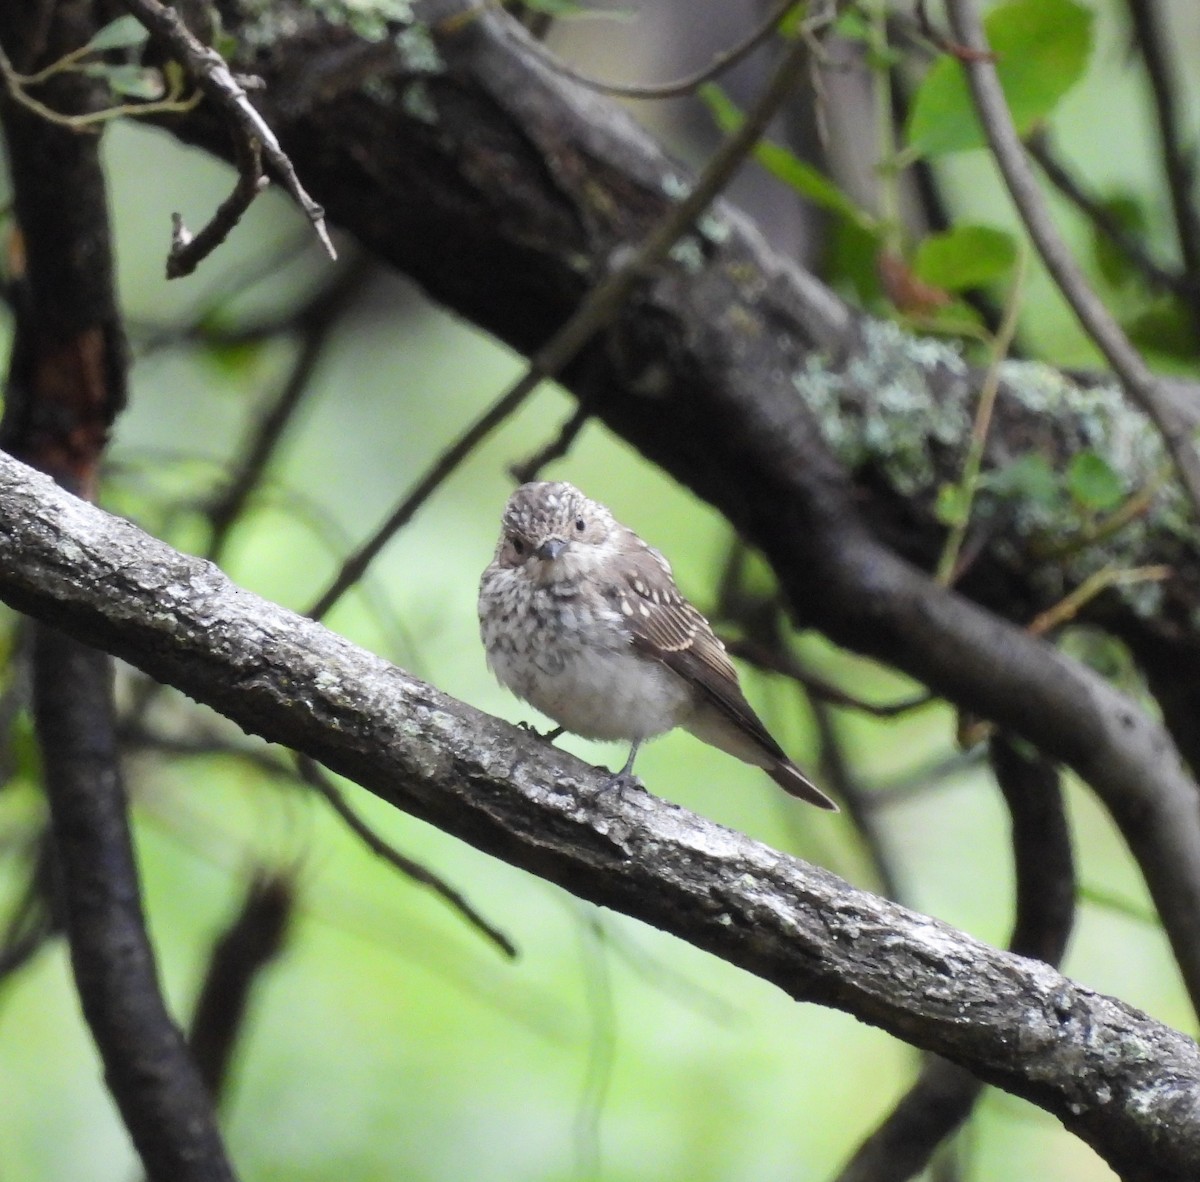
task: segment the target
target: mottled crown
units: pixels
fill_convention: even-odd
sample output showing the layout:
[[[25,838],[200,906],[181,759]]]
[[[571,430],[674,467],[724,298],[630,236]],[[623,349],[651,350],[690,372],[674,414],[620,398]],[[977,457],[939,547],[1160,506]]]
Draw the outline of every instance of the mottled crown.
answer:
[[[613,524],[611,514],[605,507],[587,497],[572,484],[565,482],[531,482],[518,487],[511,496],[504,510],[503,523],[505,530],[529,539],[540,539],[552,536],[570,536],[577,518],[584,518],[589,526]]]

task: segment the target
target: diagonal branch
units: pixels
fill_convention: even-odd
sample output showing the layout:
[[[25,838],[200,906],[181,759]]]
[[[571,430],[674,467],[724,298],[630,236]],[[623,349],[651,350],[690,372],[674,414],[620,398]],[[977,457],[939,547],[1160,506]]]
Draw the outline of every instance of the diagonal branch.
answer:
[[[1191,1182],[1200,1167],[1200,1050],[1194,1041],[1037,963],[996,950],[946,925],[853,888],[832,875],[642,792],[603,792],[606,777],[567,754],[444,695],[323,628],[235,586],[210,564],[178,553],[129,524],[65,494],[21,464],[0,456],[0,599],[113,652],[266,738],[294,747],[394,804],[478,847],[564,886],[571,892],[669,931],[778,985],[791,996],[846,1010],[1042,1106],[1094,1147],[1129,1182]]]
[[[947,0],[947,12],[955,38],[969,51],[969,59],[963,63],[983,129],[1013,201],[1047,269],[1084,328],[1119,377],[1129,397],[1146,411],[1161,433],[1188,492],[1196,516],[1200,516],[1200,460],[1187,419],[1175,407],[1111,313],[1095,293],[1054,224],[1045,199],[1012,120],[974,0]]]
[[[767,248],[758,230],[728,204],[717,202],[687,245],[692,249],[637,288],[613,324],[561,377],[605,425],[723,513],[770,560],[795,617],[849,648],[895,666],[954,703],[1028,740],[1090,783],[1118,823],[1150,887],[1191,995],[1200,1007],[1200,828],[1195,785],[1158,720],[1091,671],[965,597],[988,595],[989,587],[942,590],[887,544],[912,503],[893,492],[883,522],[864,522],[861,497],[843,467],[854,463],[855,429],[885,421],[884,435],[910,443],[897,468],[909,489],[968,428],[959,413],[978,377],[955,350],[856,315],[813,276]],[[306,175],[318,179],[329,208],[373,253],[414,277],[436,299],[531,356],[577,308],[594,268],[653,228],[687,180],[654,142],[614,106],[531,61],[511,20],[490,12],[446,35],[440,23],[459,9],[454,0],[419,0],[413,11],[439,50],[439,72],[420,74],[425,119],[399,99],[364,91],[350,65],[367,63],[402,90],[414,77],[400,55],[342,34],[334,55],[310,6],[278,0],[286,31],[260,45],[252,64],[267,75],[266,108]],[[1076,441],[1115,429],[1139,456],[1159,441],[1137,409],[1113,390],[1079,389],[1045,366],[1007,370],[998,413],[1018,407],[1042,438]],[[200,107],[179,131],[215,151],[228,151],[224,128]],[[880,404],[865,417],[839,414],[842,395]],[[1027,572],[1016,589],[1031,594],[1035,579]],[[913,415],[896,420],[897,396]],[[840,441],[850,449],[836,460],[829,449]]]
[[[189,243],[202,243],[205,254],[218,246],[260,189],[257,163],[260,152],[283,180],[285,186],[304,212],[330,257],[336,259],[336,252],[326,230],[324,209],[310,197],[268,123],[251,104],[245,90],[216,49],[206,46],[189,30],[178,12],[156,0],[123,0],[126,6],[152,35],[162,40],[195,80],[201,91],[217,106],[236,129],[239,181],[233,196],[225,202],[212,223],[194,239],[184,240],[181,223],[177,223],[175,239],[168,267],[168,278],[190,273],[203,256],[199,249],[189,249]]]

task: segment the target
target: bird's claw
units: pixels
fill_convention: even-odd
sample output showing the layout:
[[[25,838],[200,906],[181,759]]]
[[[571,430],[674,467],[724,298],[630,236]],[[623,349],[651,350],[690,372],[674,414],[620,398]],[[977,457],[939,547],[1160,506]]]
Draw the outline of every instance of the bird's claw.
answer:
[[[530,723],[524,721],[520,721],[515,724],[519,729],[537,738],[548,742],[552,742],[564,732],[564,727],[556,727],[544,733],[540,732]]]
[[[646,792],[645,788],[640,778],[626,771],[622,771],[611,775],[601,786],[597,792],[597,796],[605,796],[613,792],[618,796],[622,795],[626,790]]]

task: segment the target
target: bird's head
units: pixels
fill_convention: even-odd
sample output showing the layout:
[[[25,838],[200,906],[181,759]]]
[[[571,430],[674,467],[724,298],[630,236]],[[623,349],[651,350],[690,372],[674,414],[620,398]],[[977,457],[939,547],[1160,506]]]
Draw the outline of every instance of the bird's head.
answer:
[[[540,585],[576,579],[590,573],[618,550],[620,528],[606,508],[588,498],[571,484],[564,482],[532,482],[520,486],[511,496],[503,513],[501,534],[496,553],[496,562],[502,567],[521,570],[533,581]]]

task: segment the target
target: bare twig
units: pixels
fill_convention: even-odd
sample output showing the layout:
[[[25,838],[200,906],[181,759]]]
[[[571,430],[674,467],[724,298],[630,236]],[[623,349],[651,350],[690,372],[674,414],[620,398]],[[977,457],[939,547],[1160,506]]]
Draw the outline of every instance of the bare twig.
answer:
[[[808,50],[803,39],[798,39],[786,48],[768,85],[741,125],[722,142],[686,196],[670,209],[627,261],[600,280],[561,329],[534,355],[525,374],[450,446],[367,542],[347,559],[331,584],[308,611],[310,617],[320,620],[357,581],[384,546],[413,516],[440,485],[491,431],[511,415],[542,381],[559,373],[597,334],[611,323],[632,291],[663,258],[718,195],[754,147],[774,115],[802,75]]]
[[[511,939],[488,921],[460,892],[427,867],[402,853],[374,832],[346,802],[343,795],[323,769],[311,759],[301,756],[296,761],[301,778],[318,792],[347,826],[369,849],[411,880],[428,887],[452,907],[472,927],[498,948],[507,958],[514,959],[520,954]]]
[[[610,82],[592,77],[575,69],[531,36],[529,47],[535,57],[553,71],[599,93],[621,98],[653,100],[681,97],[692,93],[696,88],[734,66],[767,40],[786,16],[801,5],[804,0],[782,0],[768,14],[742,41],[714,55],[707,66],[691,74],[667,83],[641,85]]]
[[[180,90],[171,89],[165,98],[141,102],[121,103],[81,113],[61,112],[28,94],[27,87],[42,83],[58,71],[50,67],[34,75],[22,75],[15,68],[2,47],[0,47],[0,77],[10,98],[25,109],[47,121],[77,131],[97,131],[105,124],[118,118],[130,116],[147,117],[154,115],[187,113],[197,106],[201,96],[199,92],[185,99]],[[76,53],[81,56],[89,50],[84,47]]]
[[[1012,199],[1043,261],[1084,328],[1112,366],[1130,398],[1143,408],[1157,426],[1175,463],[1196,514],[1200,518],[1200,461],[1186,417],[1175,407],[1113,316],[1093,291],[1054,224],[1012,120],[993,62],[987,59],[988,45],[974,0],[947,0],[947,12],[956,36],[974,54],[964,64],[980,120]]]
[[[544,446],[520,462],[513,464],[509,470],[514,479],[519,483],[524,483],[534,480],[545,466],[567,454],[580,432],[591,416],[591,410],[586,400],[582,400],[569,418],[564,422],[557,435]]]
[[[270,184],[261,167],[261,147],[257,139],[245,139],[235,136],[238,179],[232,192],[220,205],[210,221],[195,235],[188,231],[179,212],[172,213],[172,237],[166,265],[166,277],[170,279],[183,277],[194,272],[199,263],[221,245],[257,197]]]
[[[879,718],[892,718],[906,714],[930,704],[934,700],[932,695],[925,692],[891,703],[873,703],[852,695],[817,676],[807,669],[784,648],[767,644],[751,638],[726,638],[722,639],[728,652],[763,670],[783,675],[797,682],[811,695],[830,705],[854,710]]]
[[[219,561],[234,525],[264,474],[288,425],[310,387],[313,373],[329,339],[354,296],[361,289],[369,268],[363,256],[341,270],[286,322],[276,327],[277,332],[293,331],[300,335],[300,348],[285,382],[277,397],[255,425],[244,446],[241,458],[232,464],[232,475],[207,507],[212,529],[206,556],[215,561]]]
[[[262,154],[278,174],[311,223],[330,257],[338,257],[325,226],[323,209],[304,189],[289,158],[284,152],[270,127],[251,103],[244,88],[218,53],[198,40],[187,27],[179,13],[156,0],[124,0],[126,7],[153,35],[161,39],[192,76],[200,89],[224,113],[236,130],[239,158],[245,153]],[[249,182],[245,168],[239,168],[239,187],[244,198]],[[235,197],[224,203],[214,222],[224,214],[226,221],[230,215],[226,208]],[[215,241],[211,240],[210,250],[216,247],[230,227],[230,223]],[[203,256],[199,254],[189,261],[193,269]],[[193,241],[206,237],[206,228]]]
[[[936,577],[942,585],[951,586],[960,573],[960,555],[971,519],[971,510],[978,488],[986,444],[995,403],[999,390],[1001,369],[1015,335],[1022,303],[1027,265],[1027,250],[1022,246],[1018,253],[1017,268],[998,332],[991,344],[989,362],[983,380],[960,482],[960,503],[956,507],[957,515],[950,528],[937,566]]]
[[[823,777],[823,782],[843,805],[860,838],[864,850],[874,870],[880,891],[888,898],[897,902],[903,901],[899,877],[891,852],[888,848],[877,808],[873,807],[872,792],[864,787],[848,761],[836,718],[828,702],[809,690],[808,695],[820,742],[819,768]]]
[[[1054,188],[1083,214],[1096,230],[1104,236],[1154,288],[1165,290],[1185,299],[1195,295],[1200,288],[1200,273],[1195,276],[1182,275],[1156,262],[1141,243],[1101,201],[1085,190],[1054,153],[1048,136],[1043,128],[1026,137],[1025,143],[1028,150]]]

